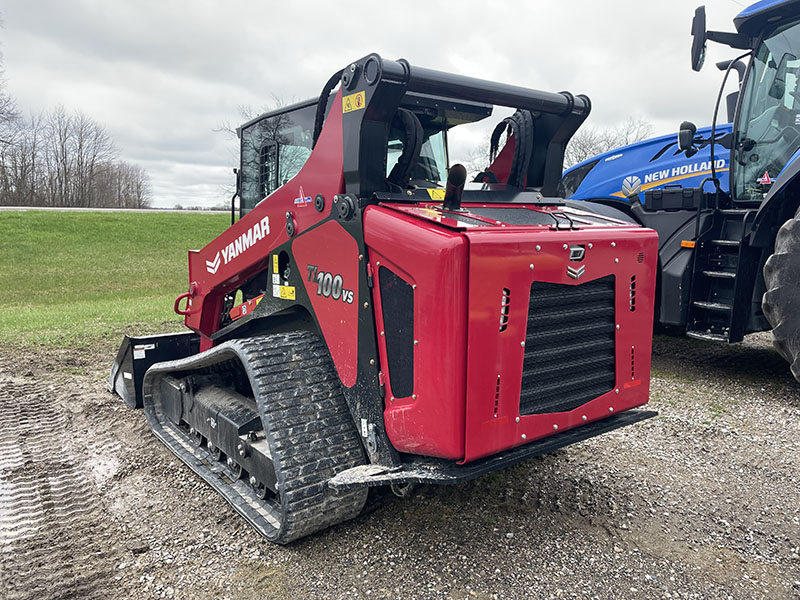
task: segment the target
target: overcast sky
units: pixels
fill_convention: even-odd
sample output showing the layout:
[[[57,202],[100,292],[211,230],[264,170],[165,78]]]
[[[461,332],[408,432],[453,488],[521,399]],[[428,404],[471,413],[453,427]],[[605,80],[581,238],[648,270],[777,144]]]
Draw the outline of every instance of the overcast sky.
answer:
[[[731,49],[711,43],[703,72],[695,73],[689,67],[690,27],[695,7],[704,0],[673,0],[669,2],[558,0],[519,1],[331,2],[218,1],[0,0],[2,49],[8,88],[24,114],[49,109],[59,104],[87,114],[108,128],[124,160],[144,166],[152,179],[155,206],[224,204],[237,160],[237,142],[216,130],[224,122],[240,124],[239,107],[270,108],[273,96],[289,101],[316,96],[330,74],[355,59],[375,51],[387,58],[407,58],[411,64],[550,91],[566,90],[589,95],[594,106],[587,124],[606,128],[630,117],[651,120],[658,134],[672,133],[683,119],[709,125],[721,77],[712,63],[735,56]],[[751,2],[732,0],[705,0],[709,29],[733,31],[732,18]],[[456,160],[481,136],[475,133],[450,151]]]

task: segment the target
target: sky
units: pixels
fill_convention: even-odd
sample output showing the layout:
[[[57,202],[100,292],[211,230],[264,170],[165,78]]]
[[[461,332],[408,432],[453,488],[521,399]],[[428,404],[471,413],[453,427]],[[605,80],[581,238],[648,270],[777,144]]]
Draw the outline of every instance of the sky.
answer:
[[[23,114],[48,110],[58,105],[87,114],[108,129],[124,160],[145,167],[151,179],[154,206],[209,206],[228,203],[239,149],[235,137],[218,130],[225,124],[240,125],[243,106],[259,113],[274,106],[277,97],[283,104],[316,96],[332,72],[374,51],[386,58],[404,58],[414,65],[548,91],[584,93],[592,99],[592,112],[586,124],[597,128],[612,127],[631,117],[652,122],[655,134],[673,133],[683,120],[709,125],[722,76],[713,63],[736,56],[733,49],[709,43],[705,67],[699,74],[690,69],[691,22],[696,6],[706,4],[708,30],[733,31],[732,18],[751,2],[732,0],[673,0],[669,2],[634,0],[425,1],[383,2],[323,2],[175,0],[110,1],[106,0],[0,0],[0,42],[8,88]],[[466,155],[483,140],[483,130],[474,128],[467,135],[451,136],[451,163]],[[490,118],[481,127],[489,130],[498,119]]]

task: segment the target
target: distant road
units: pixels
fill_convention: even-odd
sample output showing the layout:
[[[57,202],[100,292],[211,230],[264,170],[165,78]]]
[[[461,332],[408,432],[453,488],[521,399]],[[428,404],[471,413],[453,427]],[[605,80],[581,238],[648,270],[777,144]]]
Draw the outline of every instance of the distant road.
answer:
[[[23,206],[19,207],[13,206],[0,206],[0,211],[55,211],[70,212],[74,211],[78,212],[82,211],[87,212],[124,212],[147,213],[176,213],[199,214],[230,214],[229,210],[196,210],[152,209],[109,208],[58,207],[33,207]]]

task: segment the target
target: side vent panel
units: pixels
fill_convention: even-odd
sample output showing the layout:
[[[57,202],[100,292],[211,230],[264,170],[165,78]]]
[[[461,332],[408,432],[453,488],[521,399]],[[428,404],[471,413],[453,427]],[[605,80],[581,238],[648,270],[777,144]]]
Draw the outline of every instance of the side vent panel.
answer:
[[[386,349],[388,365],[388,374],[392,393],[395,397],[402,398],[411,396],[413,392],[414,370],[414,298],[412,286],[386,267],[380,266],[378,275],[379,280]]]

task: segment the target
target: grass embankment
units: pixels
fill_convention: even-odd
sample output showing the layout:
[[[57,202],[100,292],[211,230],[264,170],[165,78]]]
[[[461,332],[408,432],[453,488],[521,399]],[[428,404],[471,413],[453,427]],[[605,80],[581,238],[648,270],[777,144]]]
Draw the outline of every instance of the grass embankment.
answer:
[[[118,339],[123,332],[138,334],[170,329],[181,330],[181,318],[172,311],[174,298],[188,288],[187,250],[204,246],[229,225],[229,216],[222,214],[203,214],[12,211],[0,213],[0,343],[15,345],[44,345],[52,347],[72,347],[111,338]]]

